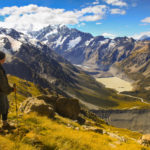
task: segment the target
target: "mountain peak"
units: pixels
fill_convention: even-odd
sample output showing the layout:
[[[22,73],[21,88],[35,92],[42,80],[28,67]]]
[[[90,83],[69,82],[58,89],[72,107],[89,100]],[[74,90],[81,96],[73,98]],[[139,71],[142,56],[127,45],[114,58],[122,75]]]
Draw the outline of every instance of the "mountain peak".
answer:
[[[11,36],[13,38],[17,39],[21,37],[22,34],[23,36],[23,33],[19,32],[14,29],[10,28],[9,29],[5,28],[0,28],[0,34],[3,34]]]

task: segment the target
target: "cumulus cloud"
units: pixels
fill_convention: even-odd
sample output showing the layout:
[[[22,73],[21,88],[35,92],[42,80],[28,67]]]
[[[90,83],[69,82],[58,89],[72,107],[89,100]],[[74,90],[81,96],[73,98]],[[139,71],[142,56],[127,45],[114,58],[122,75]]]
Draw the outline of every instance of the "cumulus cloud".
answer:
[[[102,34],[104,37],[108,37],[112,39],[116,37],[116,35],[109,33],[104,33]]]
[[[123,15],[127,13],[126,12],[125,10],[117,9],[111,9],[110,12],[111,10],[111,14],[119,14]]]
[[[5,18],[4,21],[0,21],[0,26],[10,28],[15,28],[16,30],[24,32],[34,30],[38,30],[46,26],[51,25],[63,24],[67,25],[71,25],[80,24],[85,21],[95,21],[99,20],[103,18],[107,11],[107,6],[103,5],[99,5],[91,6],[84,8],[80,10],[67,11],[64,9],[54,9],[46,7],[40,7],[36,5],[32,5],[31,3],[31,5],[19,7],[15,6],[11,7],[7,7],[0,9],[0,16],[4,17]]]
[[[150,17],[148,17],[142,20],[141,21],[141,22],[146,23],[150,23]]]
[[[129,37],[132,37],[137,40],[142,39],[145,37],[150,37],[150,31],[146,31],[148,32],[141,32],[140,34],[136,34],[132,36]]]
[[[127,3],[121,0],[104,0],[106,3],[114,6],[118,6],[122,7],[127,6]]]

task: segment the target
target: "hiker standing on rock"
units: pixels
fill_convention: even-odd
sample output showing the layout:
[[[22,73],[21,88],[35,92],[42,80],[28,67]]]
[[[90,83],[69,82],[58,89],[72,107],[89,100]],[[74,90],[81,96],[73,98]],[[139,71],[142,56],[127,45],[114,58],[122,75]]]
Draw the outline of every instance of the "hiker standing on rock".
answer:
[[[2,114],[3,127],[2,125],[3,130],[4,129],[10,128],[11,127],[7,121],[8,114],[9,104],[7,96],[8,95],[12,92],[15,92],[16,90],[16,88],[10,87],[9,82],[8,84],[8,79],[5,72],[4,68],[2,67],[2,63],[3,65],[6,59],[6,57],[5,52],[4,54],[1,50],[0,52],[0,118]]]

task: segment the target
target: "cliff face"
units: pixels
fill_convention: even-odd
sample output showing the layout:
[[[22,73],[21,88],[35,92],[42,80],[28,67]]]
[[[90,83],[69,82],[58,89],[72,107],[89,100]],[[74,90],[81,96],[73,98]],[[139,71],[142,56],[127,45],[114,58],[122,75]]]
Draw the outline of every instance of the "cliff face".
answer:
[[[135,109],[131,110],[101,110],[97,111],[93,110],[93,112],[97,114],[100,117],[106,121],[107,123],[116,127],[122,128],[126,128],[134,131],[138,131],[144,133],[150,133],[150,109],[143,109],[141,110]]]

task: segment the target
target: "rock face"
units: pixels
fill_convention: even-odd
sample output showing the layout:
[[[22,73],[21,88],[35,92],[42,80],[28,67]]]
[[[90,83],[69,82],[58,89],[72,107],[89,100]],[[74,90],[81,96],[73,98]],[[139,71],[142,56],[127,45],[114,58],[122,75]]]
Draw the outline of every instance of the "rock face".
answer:
[[[78,116],[80,112],[80,108],[79,101],[77,99],[67,98],[59,98],[52,96],[40,95],[42,96],[28,98],[28,99],[23,102],[20,108],[21,111],[25,113],[34,112],[38,112],[38,114],[46,116],[53,118],[55,113],[55,111],[61,115],[65,117],[67,117],[74,120],[78,119]]]
[[[126,128],[134,131],[138,131],[143,133],[145,134],[150,133],[150,119],[149,121],[150,115],[150,111],[149,109],[137,110],[139,109],[134,109],[132,110],[104,110],[92,111],[94,112],[101,118],[105,120],[108,124],[121,128]]]
[[[72,119],[77,119],[80,112],[80,108],[78,100],[76,99],[75,99],[60,98],[56,100],[56,112],[57,112],[62,115],[62,116],[71,118]]]
[[[40,115],[45,116],[52,118],[54,117],[55,113],[53,108],[54,107],[44,102],[44,100],[40,100],[36,98],[30,97],[32,98],[29,98],[25,101],[23,102],[20,108],[20,110],[24,112],[25,113],[36,112]]]

